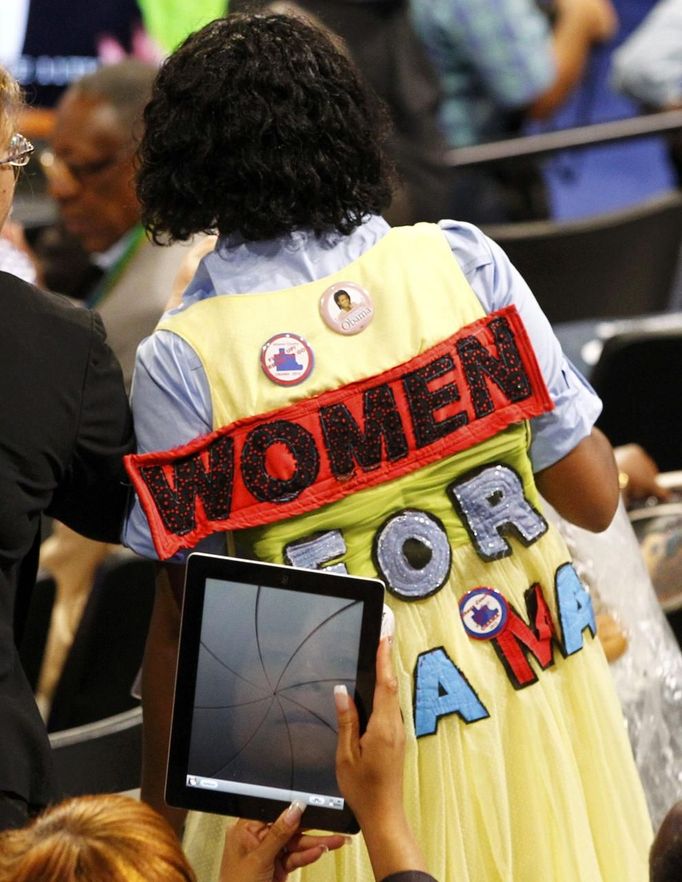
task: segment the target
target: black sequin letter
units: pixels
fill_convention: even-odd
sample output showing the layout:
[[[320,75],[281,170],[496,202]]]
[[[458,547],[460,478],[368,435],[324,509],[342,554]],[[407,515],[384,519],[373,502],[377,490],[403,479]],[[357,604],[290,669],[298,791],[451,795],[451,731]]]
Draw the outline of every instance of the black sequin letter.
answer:
[[[152,495],[158,512],[167,530],[177,536],[185,535],[195,529],[195,503],[198,496],[201,501],[208,520],[224,520],[230,515],[234,469],[234,446],[232,438],[225,436],[215,441],[210,445],[208,471],[204,468],[199,453],[172,463],[174,488],[169,482],[161,466],[145,466],[140,469],[141,475]]]
[[[244,483],[253,496],[260,501],[280,503],[292,500],[316,480],[319,470],[319,456],[313,435],[298,424],[283,420],[276,420],[255,428],[248,434],[242,451],[241,468]],[[286,453],[279,458],[283,465],[281,476],[273,476],[268,470],[269,462],[275,461],[286,448]],[[280,449],[274,448],[269,461],[268,450],[275,444],[284,446]],[[287,470],[292,473],[285,476]]]
[[[453,358],[446,354],[429,363],[424,367],[403,376],[403,384],[411,412],[416,443],[418,448],[426,446],[439,438],[452,433],[469,421],[465,411],[461,411],[444,419],[437,421],[434,416],[434,412],[460,399],[459,391],[454,383],[448,383],[433,391],[429,389],[429,382],[455,370]]]
[[[512,333],[507,320],[501,317],[490,321],[488,326],[494,337],[500,357],[496,358],[473,336],[469,336],[457,342],[456,346],[466,381],[469,387],[476,417],[480,418],[494,412],[495,406],[488,389],[484,375],[491,379],[511,402],[523,400],[531,394],[531,387]]]
[[[346,477],[353,474],[356,462],[365,471],[379,467],[382,456],[382,437],[385,444],[387,460],[393,462],[407,455],[408,447],[400,416],[392,390],[388,385],[382,385],[366,390],[363,397],[364,432],[358,425],[348,408],[341,403],[320,408],[320,418],[332,470],[336,477]]]

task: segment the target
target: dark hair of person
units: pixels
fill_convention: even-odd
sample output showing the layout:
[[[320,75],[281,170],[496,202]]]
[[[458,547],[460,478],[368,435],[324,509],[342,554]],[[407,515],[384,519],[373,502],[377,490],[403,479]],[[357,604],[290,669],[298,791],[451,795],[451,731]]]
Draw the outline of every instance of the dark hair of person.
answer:
[[[345,295],[349,300],[351,300],[350,296],[345,289],[339,289],[334,293],[333,297],[336,305],[340,307],[340,301],[341,297]]]
[[[196,877],[183,852],[175,834],[167,822],[147,804],[120,794],[103,794],[74,797],[47,809],[24,827],[0,833],[0,882],[123,882],[196,882]]]
[[[157,242],[183,240],[198,232],[240,233],[245,240],[266,240],[306,227],[318,234],[332,229],[347,235],[370,213],[380,213],[391,201],[392,166],[383,152],[389,120],[377,97],[364,86],[352,63],[322,31],[294,16],[233,14],[215,21],[190,36],[164,63],[155,82],[152,98],[145,111],[145,131],[139,150],[138,189],[143,222]]]
[[[650,882],[678,882],[682,877],[682,800],[672,806],[662,821],[651,848],[650,855]]]

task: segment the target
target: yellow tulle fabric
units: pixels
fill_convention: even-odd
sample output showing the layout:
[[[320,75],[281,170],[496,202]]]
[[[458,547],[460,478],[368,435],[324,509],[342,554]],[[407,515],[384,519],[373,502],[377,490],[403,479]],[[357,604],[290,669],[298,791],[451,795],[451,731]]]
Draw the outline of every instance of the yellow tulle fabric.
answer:
[[[448,484],[480,465],[501,463],[513,469],[522,480],[525,498],[536,508],[540,505],[526,452],[529,439],[527,424],[518,424],[477,446],[391,482],[368,489],[298,518],[241,533],[239,543],[264,560],[280,562],[286,543],[329,529],[341,530],[348,550],[343,560],[351,573],[377,576],[371,548],[378,528],[391,514],[406,508],[421,509],[441,520],[454,554],[448,582],[431,597],[411,602],[386,594],[396,618],[394,657],[408,737],[405,779],[407,812],[426,856],[428,870],[442,882],[646,882],[651,827],[609,670],[599,644],[586,629],[581,650],[565,658],[556,645],[553,665],[544,671],[530,658],[537,680],[523,689],[515,689],[491,641],[471,640],[462,625],[458,604],[464,593],[481,585],[497,589],[527,622],[524,592],[538,582],[561,640],[555,585],[556,569],[570,559],[564,543],[552,528],[528,547],[510,537],[511,555],[487,564],[479,557],[447,493]],[[283,292],[208,299],[164,324],[196,349],[211,384],[216,427],[379,373],[418,354],[483,314],[437,227],[419,225],[394,231],[355,263],[326,279]],[[488,711],[489,717],[468,724],[456,714],[440,717],[436,733],[415,738],[413,712],[416,662],[420,654],[442,646]],[[259,348],[273,333],[296,332],[308,341],[315,354],[315,370],[305,383],[286,390],[270,382],[258,368]],[[376,315],[368,328],[354,338],[336,334],[321,322],[317,305],[325,287],[344,280],[363,285],[372,297]],[[227,819],[191,814],[184,844],[201,882],[216,882]],[[353,844],[291,877],[299,882],[371,882],[373,876],[360,835]]]

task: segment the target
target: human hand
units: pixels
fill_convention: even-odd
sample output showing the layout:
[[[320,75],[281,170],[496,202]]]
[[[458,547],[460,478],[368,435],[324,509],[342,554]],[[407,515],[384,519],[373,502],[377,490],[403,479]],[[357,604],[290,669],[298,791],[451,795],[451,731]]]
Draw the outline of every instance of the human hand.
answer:
[[[398,684],[392,668],[389,639],[385,638],[380,641],[376,663],[376,683],[372,710],[365,733],[360,739],[358,712],[344,686],[335,686],[335,697],[339,729],[336,762],[336,774],[340,789],[361,824],[363,819],[402,805],[402,785],[405,744],[405,732],[398,699]]]
[[[615,447],[614,452],[620,474],[626,476],[626,480],[622,484],[622,490],[626,506],[635,501],[653,497],[660,501],[668,500],[671,491],[659,484],[657,479],[659,472],[657,465],[648,453],[639,445],[634,443]]]
[[[241,819],[227,830],[220,874],[220,882],[284,882],[291,871],[315,862],[327,851],[337,849],[346,843],[347,837],[340,835],[309,835],[298,832],[304,806],[301,802],[294,801],[271,826],[261,822]]]
[[[391,874],[412,870],[425,871],[424,859],[407,820],[403,804],[403,771],[405,748],[405,730],[398,699],[398,685],[391,662],[389,637],[380,640],[376,663],[376,682],[372,712],[365,732],[360,738],[357,708],[343,685],[334,687],[339,730],[336,759],[336,776],[342,793],[359,821],[376,878],[382,879]]]

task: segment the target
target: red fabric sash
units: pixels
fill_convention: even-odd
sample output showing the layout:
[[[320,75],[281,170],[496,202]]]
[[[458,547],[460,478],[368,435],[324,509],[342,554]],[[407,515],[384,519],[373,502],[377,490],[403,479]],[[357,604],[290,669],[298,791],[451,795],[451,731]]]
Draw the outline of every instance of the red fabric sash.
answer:
[[[260,525],[303,514],[355,492],[397,478],[489,439],[509,426],[554,408],[521,319],[513,305],[480,319],[404,363],[372,377],[309,398],[270,413],[244,418],[173,450],[126,456],[126,466],[146,515],[159,558],[165,559],[212,533]]]

